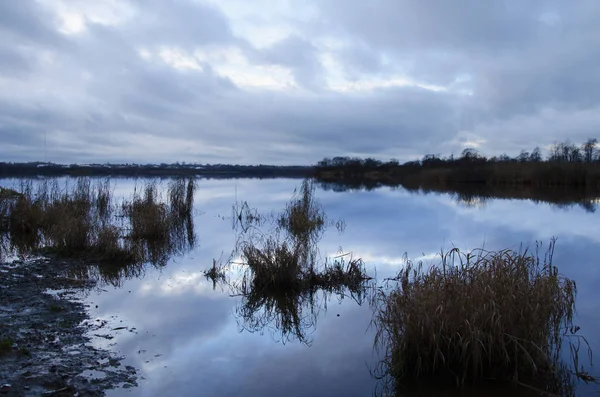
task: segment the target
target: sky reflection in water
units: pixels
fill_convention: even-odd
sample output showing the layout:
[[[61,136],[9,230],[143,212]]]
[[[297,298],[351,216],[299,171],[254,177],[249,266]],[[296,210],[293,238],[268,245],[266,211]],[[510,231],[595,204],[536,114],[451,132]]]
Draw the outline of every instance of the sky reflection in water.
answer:
[[[211,266],[213,258],[226,260],[236,243],[236,234],[232,229],[232,206],[235,201],[247,201],[250,207],[264,213],[282,210],[301,180],[211,180],[199,182],[195,198],[195,224],[199,245],[194,251],[182,257],[173,258],[167,267],[158,270],[149,268],[142,279],[123,280],[120,289],[106,284],[89,296],[92,317],[108,319],[113,327],[135,327],[135,332],[117,331],[114,339],[95,343],[110,345],[126,357],[125,362],[139,369],[142,379],[138,388],[110,391],[109,395],[147,396],[156,395],[258,396],[273,395],[334,395],[357,396],[371,395],[375,386],[368,367],[375,364],[377,357],[372,353],[373,330],[369,328],[371,313],[367,303],[360,306],[350,299],[339,301],[335,296],[319,312],[317,325],[311,332],[311,346],[292,341],[284,344],[275,329],[265,329],[262,334],[243,331],[235,314],[240,297],[230,297],[227,289],[214,288],[201,272]],[[380,280],[395,275],[405,251],[412,260],[421,258],[428,264],[439,251],[452,248],[471,249],[484,246],[489,249],[518,248],[521,244],[533,247],[537,239],[547,244],[551,237],[558,237],[554,263],[562,273],[576,281],[579,290],[577,302],[578,325],[596,352],[600,346],[599,293],[600,271],[594,261],[600,246],[598,213],[586,213],[580,206],[564,209],[528,201],[491,200],[482,207],[465,207],[446,195],[418,195],[386,189],[339,193],[317,189],[316,195],[330,220],[343,219],[347,225],[343,234],[329,227],[320,244],[321,256],[332,256],[341,250],[363,258],[370,274]],[[116,194],[129,195],[135,183],[130,180],[113,180]],[[594,393],[595,388],[579,385],[578,394]]]

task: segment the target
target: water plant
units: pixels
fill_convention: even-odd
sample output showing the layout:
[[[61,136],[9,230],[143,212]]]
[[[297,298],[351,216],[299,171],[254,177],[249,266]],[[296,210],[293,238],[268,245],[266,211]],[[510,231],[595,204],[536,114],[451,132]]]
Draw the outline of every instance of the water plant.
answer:
[[[195,187],[194,181],[174,180],[167,189],[168,199],[161,199],[156,183],[147,183],[134,193],[132,198],[116,203],[108,179],[94,182],[89,178],[79,178],[74,181],[67,180],[63,188],[56,180],[43,181],[34,187],[32,181],[22,181],[18,193],[1,195],[0,204],[0,239],[10,246],[4,250],[24,254],[39,251],[49,252],[58,256],[81,258],[89,261],[128,264],[150,262],[163,265],[170,255],[194,244],[195,240],[192,218],[193,195]]]
[[[573,319],[575,308],[576,285],[574,281],[561,275],[552,263],[555,242],[553,239],[544,255],[540,253],[541,244],[537,244],[535,252],[510,250],[488,251],[481,249],[465,252],[455,248],[441,254],[441,263],[427,267],[422,263],[416,264],[407,259],[404,267],[392,281],[396,285],[392,289],[380,288],[373,301],[375,312],[373,323],[377,330],[375,345],[384,355],[378,373],[386,382],[386,386],[396,390],[404,385],[424,380],[447,381],[461,385],[480,382],[487,379],[504,380],[521,384],[535,385],[543,389],[564,385],[559,372],[561,346],[567,330],[574,330]]]

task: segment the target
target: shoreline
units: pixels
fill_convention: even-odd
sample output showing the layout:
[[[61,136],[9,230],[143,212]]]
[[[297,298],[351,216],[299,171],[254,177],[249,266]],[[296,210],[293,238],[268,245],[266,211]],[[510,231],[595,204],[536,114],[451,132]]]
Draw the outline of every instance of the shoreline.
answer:
[[[81,294],[91,290],[97,283],[92,280],[78,280],[64,276],[64,271],[71,266],[85,266],[81,262],[44,257],[27,260],[0,263],[0,382],[0,394],[10,396],[40,396],[44,395],[61,396],[103,396],[106,390],[121,387],[127,388],[137,386],[137,372],[133,367],[121,365],[122,357],[106,350],[94,348],[90,343],[92,337],[112,338],[105,322],[91,318],[86,305],[81,298]]]

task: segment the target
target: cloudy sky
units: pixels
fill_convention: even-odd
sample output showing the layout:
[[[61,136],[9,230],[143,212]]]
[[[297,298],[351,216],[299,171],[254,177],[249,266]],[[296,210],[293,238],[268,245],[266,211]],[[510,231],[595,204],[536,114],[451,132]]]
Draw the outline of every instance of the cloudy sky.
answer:
[[[428,153],[458,154],[466,147],[475,147],[486,155],[511,154],[567,139],[579,143],[589,137],[600,137],[600,3],[596,0],[454,0],[253,0],[0,0],[0,161],[107,162],[160,162],[312,164],[324,157],[340,155],[410,160]]]

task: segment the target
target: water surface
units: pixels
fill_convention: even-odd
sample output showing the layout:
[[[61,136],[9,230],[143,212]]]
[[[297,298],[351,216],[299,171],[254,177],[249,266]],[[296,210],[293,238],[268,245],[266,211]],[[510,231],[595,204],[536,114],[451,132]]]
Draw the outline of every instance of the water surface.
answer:
[[[284,395],[289,396],[364,396],[371,395],[378,382],[369,373],[379,359],[373,351],[374,330],[370,328],[371,310],[367,302],[358,303],[350,297],[331,295],[315,299],[314,306],[304,311],[307,316],[304,330],[308,344],[282,333],[276,322],[267,323],[264,328],[249,326],[239,314],[241,299],[228,288],[205,279],[203,272],[215,261],[227,263],[241,235],[231,211],[233,204],[245,201],[260,214],[282,210],[301,180],[201,180],[194,199],[197,247],[189,253],[172,258],[166,267],[147,266],[139,277],[124,278],[115,283],[103,283],[87,297],[92,317],[107,320],[110,328],[125,328],[115,331],[113,339],[95,338],[94,343],[114,349],[125,357],[124,364],[136,367],[140,376],[139,387],[109,391],[108,395],[147,396],[171,395],[244,396]],[[546,244],[555,236],[557,240],[554,262],[562,273],[576,281],[578,289],[576,323],[594,351],[600,348],[600,273],[595,254],[600,251],[599,214],[579,206],[563,207],[523,200],[494,200],[466,205],[447,195],[421,195],[393,189],[339,192],[317,189],[316,196],[330,220],[343,220],[346,225],[342,233],[334,227],[328,228],[319,244],[320,257],[325,258],[344,252],[364,260],[368,273],[379,281],[394,276],[404,263],[405,253],[412,259],[435,264],[436,255],[453,247],[468,250],[484,247],[491,250],[535,246],[536,240]],[[116,195],[127,196],[133,191],[136,180],[112,179]],[[577,395],[597,395],[597,386],[579,384]],[[239,274],[239,257],[232,256],[231,274]],[[592,374],[597,375],[584,357],[581,361]]]

